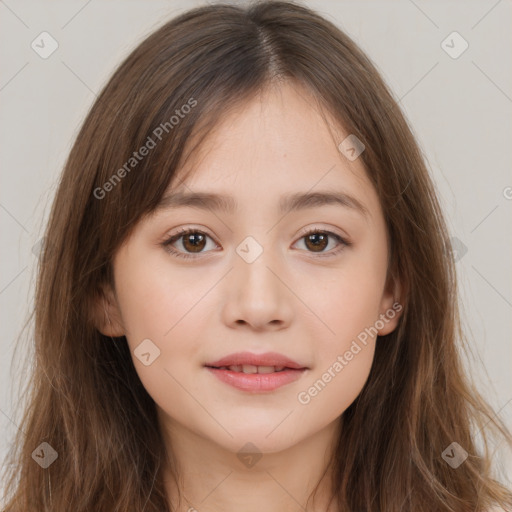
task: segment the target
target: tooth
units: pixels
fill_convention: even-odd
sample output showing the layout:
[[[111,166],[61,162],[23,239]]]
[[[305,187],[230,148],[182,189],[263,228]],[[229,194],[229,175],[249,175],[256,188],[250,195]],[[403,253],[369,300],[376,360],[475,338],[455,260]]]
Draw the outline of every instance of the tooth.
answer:
[[[283,366],[276,366],[275,369],[276,372],[279,371],[283,370],[285,367]]]
[[[273,373],[275,370],[276,369],[272,366],[258,366],[258,373],[263,374]]]
[[[240,365],[232,365],[227,368],[228,369],[235,372],[241,372],[242,370],[242,366]]]
[[[242,372],[248,374],[252,374],[257,373],[257,366],[251,365],[243,365],[242,368]]]

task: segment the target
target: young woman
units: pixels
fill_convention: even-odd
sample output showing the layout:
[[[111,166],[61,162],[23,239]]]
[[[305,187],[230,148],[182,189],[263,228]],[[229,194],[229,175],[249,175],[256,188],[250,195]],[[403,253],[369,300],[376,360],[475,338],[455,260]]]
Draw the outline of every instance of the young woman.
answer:
[[[27,410],[10,460],[6,512],[218,511],[455,512],[511,510],[512,495],[495,479],[488,442],[492,432],[511,445],[512,435],[469,382],[459,355],[464,339],[458,316],[456,276],[445,223],[423,157],[397,104],[369,59],[342,31],[306,7],[286,2],[262,2],[245,7],[212,4],[179,15],[147,38],[117,69],[87,116],[63,172],[47,228],[35,303],[35,364],[27,393]]]

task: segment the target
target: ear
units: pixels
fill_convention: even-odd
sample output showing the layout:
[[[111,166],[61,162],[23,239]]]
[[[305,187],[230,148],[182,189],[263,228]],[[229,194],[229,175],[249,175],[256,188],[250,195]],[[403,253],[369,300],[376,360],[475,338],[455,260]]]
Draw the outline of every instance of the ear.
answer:
[[[401,301],[402,292],[403,292],[401,284],[398,279],[391,277],[388,281],[383,294],[380,306],[379,317],[375,325],[378,330],[378,336],[384,336],[394,331],[397,326],[405,305]]]
[[[94,301],[93,310],[94,324],[100,333],[106,336],[113,337],[120,337],[125,335],[125,331],[122,320],[116,296],[114,291],[110,285],[104,285],[100,287],[98,295],[95,297]]]

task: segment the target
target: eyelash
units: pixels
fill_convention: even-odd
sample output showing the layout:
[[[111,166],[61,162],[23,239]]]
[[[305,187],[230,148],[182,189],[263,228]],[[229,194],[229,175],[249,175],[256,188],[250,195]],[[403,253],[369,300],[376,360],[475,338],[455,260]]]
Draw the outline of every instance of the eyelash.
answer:
[[[171,244],[188,234],[201,234],[211,238],[208,234],[200,230],[196,229],[185,228],[180,230],[180,231],[162,243],[165,250],[174,256],[180,257],[186,259],[195,259],[202,253],[196,253],[193,255],[190,253],[184,253],[173,248]],[[316,255],[321,258],[326,257],[331,257],[336,255],[346,247],[350,246],[353,244],[340,236],[330,231],[314,228],[301,235],[300,240],[312,234],[320,233],[321,234],[326,234],[335,239],[340,243],[339,247],[325,253],[315,253],[311,251],[306,251]]]

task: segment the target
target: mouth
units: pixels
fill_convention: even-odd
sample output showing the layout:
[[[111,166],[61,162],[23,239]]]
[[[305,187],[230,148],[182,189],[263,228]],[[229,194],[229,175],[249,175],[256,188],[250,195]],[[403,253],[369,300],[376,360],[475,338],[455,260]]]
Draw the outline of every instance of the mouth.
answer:
[[[248,353],[238,353],[224,358],[218,361],[206,364],[205,368],[213,375],[226,384],[243,391],[256,393],[273,391],[280,387],[298,380],[309,368],[287,358],[281,354],[269,353],[260,355]]]

